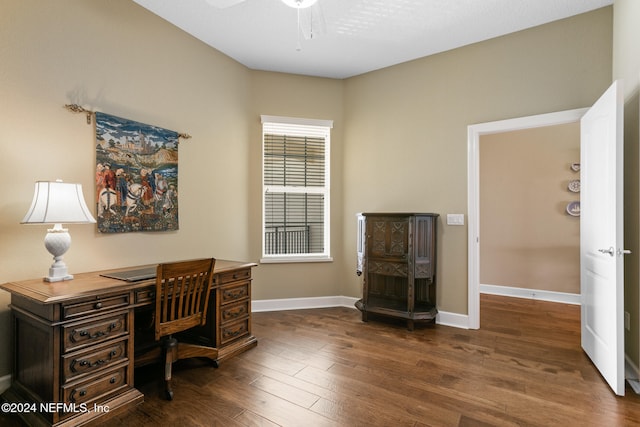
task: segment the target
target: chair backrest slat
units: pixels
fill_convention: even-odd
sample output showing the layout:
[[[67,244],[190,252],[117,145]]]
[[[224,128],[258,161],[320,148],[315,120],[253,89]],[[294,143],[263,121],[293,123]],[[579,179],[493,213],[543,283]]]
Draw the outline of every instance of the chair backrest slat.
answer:
[[[156,287],[156,302],[155,333],[156,339],[177,332],[199,325],[204,325],[206,321],[206,315],[208,307],[209,295],[211,291],[215,258],[210,258],[159,264],[157,268]]]

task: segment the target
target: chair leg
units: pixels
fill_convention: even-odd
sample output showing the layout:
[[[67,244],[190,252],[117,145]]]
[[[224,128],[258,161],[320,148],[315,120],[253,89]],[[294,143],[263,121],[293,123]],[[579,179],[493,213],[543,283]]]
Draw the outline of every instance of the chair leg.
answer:
[[[177,351],[178,341],[170,335],[163,340],[163,349],[165,362],[164,363],[165,396],[167,400],[173,400],[173,391],[171,385],[172,369],[172,365],[177,355]]]

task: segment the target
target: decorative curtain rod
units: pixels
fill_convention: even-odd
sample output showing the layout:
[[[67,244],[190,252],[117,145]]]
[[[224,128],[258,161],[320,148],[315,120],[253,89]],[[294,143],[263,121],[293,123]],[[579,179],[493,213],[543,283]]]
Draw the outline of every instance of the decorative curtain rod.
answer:
[[[87,124],[91,124],[91,118],[94,114],[94,112],[86,109],[76,104],[67,104],[63,107],[71,112],[76,113],[85,113],[86,115]],[[191,135],[184,133],[178,133],[178,137],[184,139],[190,139]]]

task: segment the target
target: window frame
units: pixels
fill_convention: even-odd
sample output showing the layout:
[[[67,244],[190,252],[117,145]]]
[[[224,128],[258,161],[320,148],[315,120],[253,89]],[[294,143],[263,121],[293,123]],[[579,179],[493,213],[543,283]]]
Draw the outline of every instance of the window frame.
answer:
[[[262,131],[262,181],[261,252],[261,263],[321,262],[332,261],[330,246],[330,153],[331,130],[333,126],[333,120],[310,119],[265,115],[261,115]],[[324,226],[324,251],[320,253],[282,254],[266,254],[266,195],[269,190],[288,194],[324,194]],[[318,137],[324,137],[324,187],[296,187],[265,185],[265,134],[278,134],[282,131],[282,135]]]

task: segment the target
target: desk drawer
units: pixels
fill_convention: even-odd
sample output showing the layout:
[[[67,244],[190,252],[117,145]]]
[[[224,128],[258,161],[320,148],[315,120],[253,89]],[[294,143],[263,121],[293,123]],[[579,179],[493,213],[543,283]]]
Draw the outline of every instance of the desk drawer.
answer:
[[[128,360],[128,340],[123,338],[115,342],[109,342],[103,345],[92,347],[85,350],[65,355],[62,357],[63,365],[63,383],[67,382],[84,375],[88,375],[123,361]]]
[[[239,322],[228,324],[221,325],[220,330],[221,340],[221,344],[223,345],[238,338],[249,334],[249,317]]]
[[[242,300],[242,299],[249,298],[250,294],[250,282],[246,281],[236,285],[224,287],[220,288],[220,304],[226,304]]]
[[[221,322],[223,323],[237,320],[249,315],[249,307],[250,301],[246,300],[237,304],[227,305],[221,308]]]
[[[114,314],[110,316],[104,316],[100,318],[85,322],[77,322],[72,324],[64,325],[63,330],[63,351],[66,352],[77,349],[87,345],[91,345],[99,343],[122,336],[128,336],[129,332],[129,312],[123,312],[118,314]]]
[[[146,303],[155,302],[155,293],[156,295],[155,287],[151,288],[136,290],[135,293],[135,300],[136,304],[141,304]]]
[[[89,316],[101,313],[102,312],[119,308],[124,308],[130,305],[130,292],[111,295],[98,296],[71,304],[63,305],[62,310],[62,316],[64,320]]]
[[[251,278],[251,268],[242,269],[218,274],[214,276],[214,284],[220,285],[231,282],[241,280],[246,280]]]
[[[100,374],[92,376],[86,380],[66,385],[62,387],[62,394],[63,402],[79,404],[83,403],[98,402],[128,387],[127,380],[127,375],[128,365],[125,364]]]

